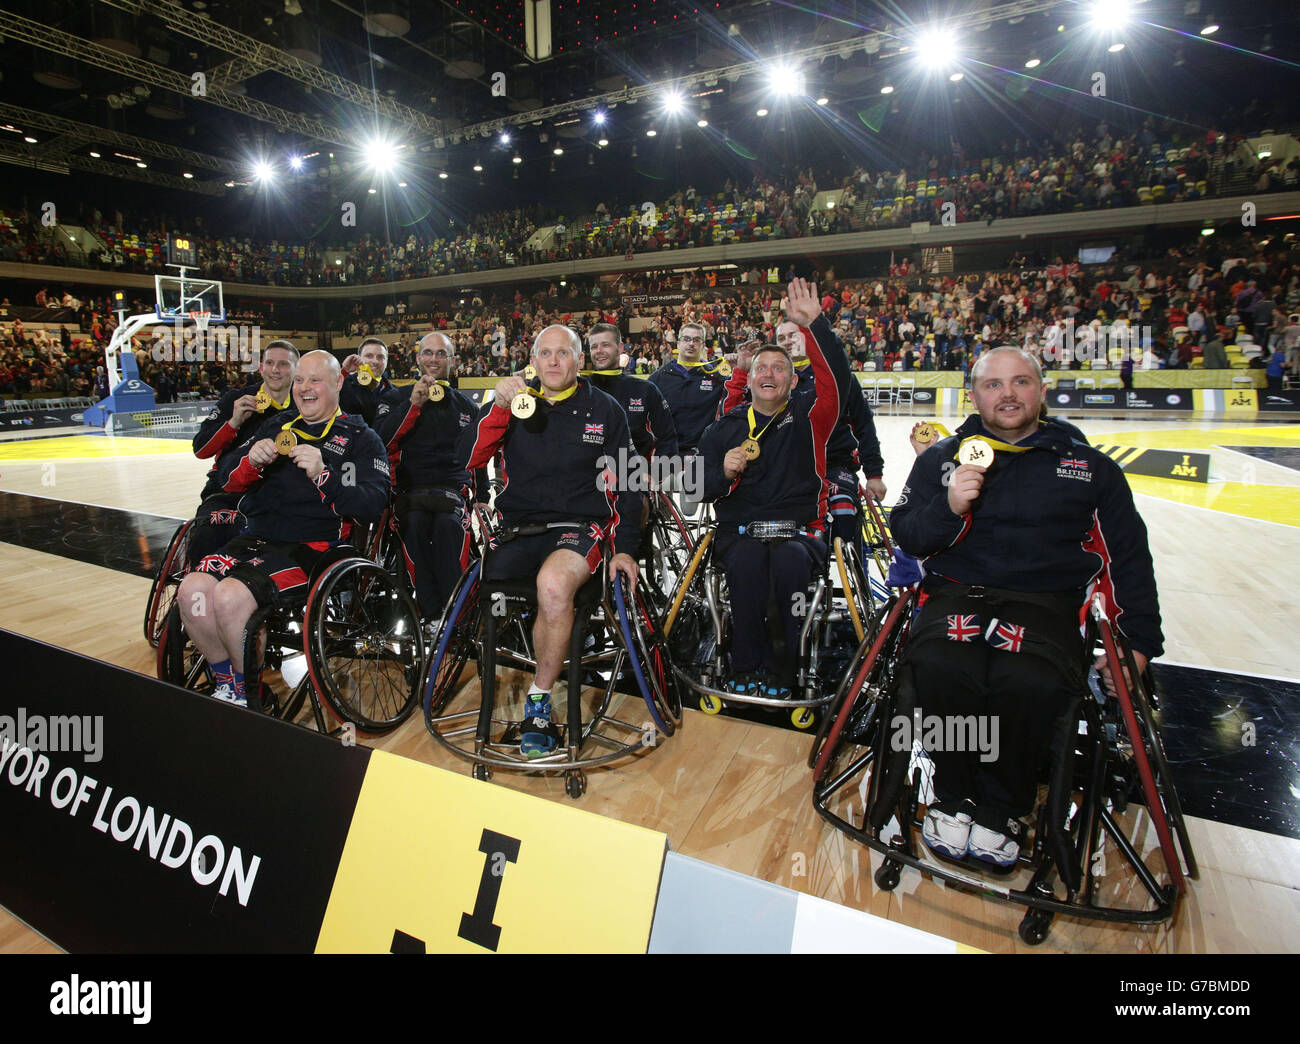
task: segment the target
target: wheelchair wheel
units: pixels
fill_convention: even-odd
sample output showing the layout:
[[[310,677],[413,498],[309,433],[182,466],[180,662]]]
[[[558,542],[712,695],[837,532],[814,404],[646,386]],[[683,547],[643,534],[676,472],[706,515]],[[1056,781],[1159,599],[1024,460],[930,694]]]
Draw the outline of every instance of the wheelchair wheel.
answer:
[[[1045,941],[1049,933],[1053,915],[1049,912],[1030,909],[1026,912],[1018,927],[1019,936],[1027,945],[1036,946]]]
[[[614,587],[614,597],[620,632],[629,657],[629,663],[639,691],[658,730],[666,736],[672,736],[681,720],[682,705],[669,651],[660,626],[660,614],[653,591],[646,585],[639,585],[635,595],[626,594],[626,581],[620,576]]]
[[[159,679],[192,691],[210,694],[215,690],[215,684],[206,661],[186,635],[178,604],[172,604],[164,619],[160,631],[156,659],[156,672]]]
[[[683,575],[691,559],[695,545],[684,520],[670,498],[662,492],[654,492],[652,496],[649,526],[651,543],[648,555],[653,573],[662,590],[670,591],[670,585]]]
[[[423,698],[423,707],[427,723],[432,727],[432,719],[436,717],[454,694],[465,666],[469,659],[476,656],[482,629],[479,600],[479,561],[474,561],[458,583],[449,599],[425,683]]]
[[[857,640],[861,642],[872,633],[872,610],[870,589],[865,575],[858,561],[856,552],[852,544],[847,544],[839,537],[835,537],[833,547],[836,566],[847,607]]]
[[[188,557],[194,520],[190,519],[179,526],[172,536],[153,579],[144,619],[144,633],[151,646],[157,648],[165,619],[175,599],[180,582],[189,570]]]
[[[314,685],[336,718],[372,735],[387,732],[401,724],[417,704],[424,648],[418,613],[413,600],[400,582],[368,559],[352,558],[333,563],[317,580],[308,598],[303,627],[309,671]]]
[[[863,516],[863,535],[864,547],[870,550],[872,556],[875,560],[882,580],[887,577],[894,555],[894,548],[882,507],[869,490],[862,489],[862,499],[866,510]]]

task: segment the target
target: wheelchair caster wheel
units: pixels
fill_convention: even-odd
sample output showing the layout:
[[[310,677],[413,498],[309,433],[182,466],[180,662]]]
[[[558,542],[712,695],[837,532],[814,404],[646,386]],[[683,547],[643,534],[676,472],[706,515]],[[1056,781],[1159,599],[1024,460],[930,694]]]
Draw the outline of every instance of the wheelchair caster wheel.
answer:
[[[1052,919],[1052,914],[1032,910],[1027,912],[1018,927],[1018,933],[1021,939],[1027,944],[1033,946],[1041,944],[1048,936]]]
[[[720,713],[723,706],[722,700],[710,694],[700,696],[699,703],[700,710],[706,714],[712,716]]]
[[[569,797],[576,799],[580,797],[586,790],[586,781],[585,774],[579,771],[577,772],[566,773],[565,780],[565,789]]]
[[[486,764],[475,764],[471,770],[473,778],[482,781],[486,781],[491,779],[491,770]]]
[[[805,730],[810,728],[816,723],[816,713],[810,708],[796,708],[791,715],[791,720],[796,729]]]
[[[899,885],[901,877],[901,867],[897,864],[887,860],[877,869],[874,875],[874,880],[877,886],[883,891],[892,891]]]

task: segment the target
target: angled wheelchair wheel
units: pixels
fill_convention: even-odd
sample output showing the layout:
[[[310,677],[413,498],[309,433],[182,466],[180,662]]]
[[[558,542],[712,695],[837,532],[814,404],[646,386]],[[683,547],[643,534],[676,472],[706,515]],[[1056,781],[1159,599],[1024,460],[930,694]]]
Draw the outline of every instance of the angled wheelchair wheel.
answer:
[[[655,580],[664,592],[684,574],[695,548],[695,543],[684,520],[670,498],[662,492],[651,493],[652,501],[649,524],[650,532],[650,547],[648,555]]]
[[[312,682],[331,711],[341,722],[351,722],[361,731],[378,735],[399,726],[416,707],[424,657],[424,644],[416,605],[400,581],[368,559],[351,558],[333,563],[317,579],[308,597],[303,626],[306,653]]]
[[[455,587],[449,599],[424,685],[423,706],[427,725],[439,714],[454,694],[466,665],[471,658],[476,657],[482,630],[479,596],[480,561],[474,561]]]
[[[865,508],[863,519],[863,545],[874,559],[883,581],[888,576],[894,555],[894,547],[882,507],[871,492],[864,488],[862,492],[862,498]]]
[[[153,579],[144,619],[144,634],[152,647],[158,646],[165,619],[174,601],[181,581],[189,570],[188,560],[192,529],[195,523],[192,518],[179,526],[170,539]]]
[[[614,587],[614,597],[619,629],[637,687],[658,730],[666,736],[672,736],[681,720],[682,704],[667,642],[662,633],[656,595],[648,585],[639,585],[634,595],[629,596],[626,590],[626,581],[620,576]]]
[[[156,671],[158,679],[194,691],[210,695],[215,689],[214,680],[205,660],[188,638],[180,614],[180,607],[173,603],[166,615],[161,626],[156,656]]]
[[[856,638],[859,643],[873,634],[874,623],[871,594],[869,584],[858,560],[857,553],[852,544],[847,544],[839,537],[835,537],[833,546],[836,569]]]

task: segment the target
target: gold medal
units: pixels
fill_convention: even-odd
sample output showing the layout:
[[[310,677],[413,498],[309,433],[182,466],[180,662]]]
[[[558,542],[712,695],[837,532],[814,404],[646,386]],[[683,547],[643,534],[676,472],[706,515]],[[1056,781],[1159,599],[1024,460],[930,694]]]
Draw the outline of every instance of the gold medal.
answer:
[[[740,445],[743,451],[748,460],[752,461],[757,459],[760,455],[761,451],[760,445],[757,439],[753,438],[748,438]]]
[[[356,375],[358,384],[363,387],[367,387],[373,382],[374,378],[372,373],[367,364],[362,364],[359,368]]]
[[[525,380],[532,380],[537,377],[537,372],[534,366],[530,363],[523,369],[523,376]]]
[[[934,441],[937,434],[933,427],[927,423],[923,423],[917,429],[913,435],[913,439],[918,443],[924,445],[928,445]]]
[[[518,393],[512,400],[510,408],[513,415],[521,419],[526,419],[532,416],[536,410],[536,399],[526,391]]]
[[[275,438],[275,444],[278,455],[288,455],[298,443],[297,437],[292,430],[286,429],[279,432]]]
[[[259,413],[264,411],[272,404],[272,400],[270,396],[264,388],[260,388],[256,394],[256,409]]]
[[[994,452],[989,443],[982,439],[975,438],[963,443],[959,451],[958,459],[964,465],[988,468],[994,462]]]
[[[429,387],[429,397],[432,402],[440,402],[445,396],[445,390],[443,386],[435,383]]]

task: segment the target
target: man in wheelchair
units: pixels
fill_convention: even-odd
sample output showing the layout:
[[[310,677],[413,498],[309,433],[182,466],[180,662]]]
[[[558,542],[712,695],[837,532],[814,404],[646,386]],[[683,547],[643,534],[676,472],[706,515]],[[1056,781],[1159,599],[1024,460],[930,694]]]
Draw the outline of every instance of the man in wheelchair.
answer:
[[[814,573],[825,566],[828,499],[826,449],[853,379],[846,359],[821,311],[816,286],[797,278],[788,288],[788,315],[801,331],[816,379],[814,395],[792,396],[796,377],[789,351],[773,344],[755,350],[746,380],[753,404],[733,409],[707,429],[702,440],[705,499],[713,501],[718,524],[714,547],[726,573],[733,621],[730,691],[773,698],[789,697],[794,682],[802,621],[800,608]],[[767,638],[767,608],[770,591],[775,593],[787,654],[781,663]]]
[[[1128,638],[1139,670],[1163,650],[1157,595],[1146,532],[1121,469],[1101,452],[1072,440],[1067,429],[1038,416],[1045,389],[1038,361],[1018,348],[999,348],[983,353],[972,371],[972,399],[977,411],[950,437],[934,443],[918,456],[890,519],[898,546],[926,563],[920,607],[904,657],[903,685],[909,673],[924,718],[989,721],[1000,741],[993,759],[971,750],[929,750],[935,768],[934,792],[921,832],[926,845],[944,858],[972,860],[1002,871],[1015,868],[1024,831],[1021,819],[1034,809],[1040,763],[1050,744],[1053,725],[1085,687],[1081,611],[1095,592],[1104,595],[1107,612]],[[1104,656],[1095,665],[1111,685]]]
[[[449,385],[456,361],[454,345],[444,333],[427,333],[418,344],[417,360],[421,373],[405,401],[379,403],[374,428],[385,443],[393,467],[396,504],[403,549],[422,618],[427,628],[435,625],[450,594],[469,563],[471,539],[466,499],[470,478],[457,456],[457,443],[463,430],[469,427],[478,411],[471,399]]]
[[[200,426],[193,440],[194,454],[201,459],[214,459],[214,464],[208,474],[195,518],[196,524],[190,540],[190,561],[195,562],[222,547],[237,534],[244,521],[237,509],[238,495],[223,490],[219,464],[220,457],[266,419],[292,408],[291,388],[299,357],[296,347],[288,340],[273,340],[262,351],[258,379],[243,387],[226,392]]]
[[[240,495],[239,508],[247,520],[243,532],[218,551],[204,557],[182,583],[177,597],[188,636],[214,672],[217,697],[246,707],[243,672],[244,628],[257,606],[288,604],[305,599],[312,569],[324,553],[347,540],[349,520],[378,521],[388,501],[389,470],[382,442],[362,420],[339,411],[338,398],[343,379],[338,362],[326,351],[313,351],[302,357],[291,386],[295,410],[266,419],[222,459],[219,471],[224,492]]]
[[[552,719],[550,693],[562,670],[574,620],[574,596],[603,564],[602,544],[612,544],[609,579],[621,572],[635,589],[638,569],[634,556],[639,541],[640,495],[623,487],[601,462],[601,457],[627,456],[631,448],[627,417],[618,402],[578,375],[582,352],[580,335],[565,326],[551,325],[539,332],[530,354],[537,378],[507,377],[496,385],[493,401],[484,405],[461,441],[460,466],[474,472],[496,457],[499,478],[505,482],[495,501],[503,526],[483,562],[484,581],[536,577],[538,611],[532,634],[538,667],[528,694],[519,750],[526,758],[544,757],[557,747],[560,733]]]

